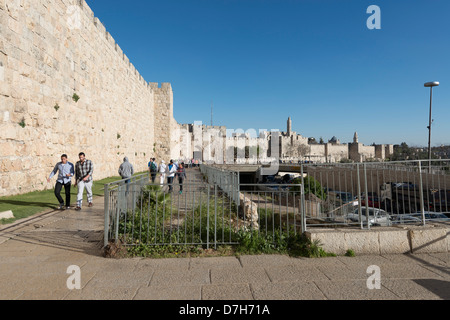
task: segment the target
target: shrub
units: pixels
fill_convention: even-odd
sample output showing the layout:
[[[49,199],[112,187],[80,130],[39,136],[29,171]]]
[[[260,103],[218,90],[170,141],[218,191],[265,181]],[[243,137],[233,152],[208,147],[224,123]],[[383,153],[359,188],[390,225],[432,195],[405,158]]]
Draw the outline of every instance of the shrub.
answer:
[[[313,177],[311,176],[307,176],[303,178],[305,195],[308,194],[313,194],[319,198],[323,200],[326,200],[326,193],[319,182]],[[298,193],[300,193],[300,188],[299,186],[295,186],[291,188],[291,192]],[[301,184],[302,182],[302,178],[298,178],[294,179],[293,184]]]
[[[80,98],[75,92],[72,97],[73,101],[78,102],[78,101]]]

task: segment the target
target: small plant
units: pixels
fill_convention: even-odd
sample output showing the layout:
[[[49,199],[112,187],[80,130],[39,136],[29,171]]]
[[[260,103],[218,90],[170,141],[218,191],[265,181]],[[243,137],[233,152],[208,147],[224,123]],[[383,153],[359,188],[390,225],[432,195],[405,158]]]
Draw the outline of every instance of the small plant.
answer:
[[[23,117],[20,123],[19,121],[19,125],[23,128],[25,128],[26,124],[25,125],[25,120]]]
[[[345,256],[350,257],[355,257],[355,253],[352,249],[348,249],[345,254]]]
[[[55,110],[58,111],[60,107],[57,102],[54,107]]]
[[[75,102],[79,102],[78,101],[80,98],[75,92],[72,97],[72,98]]]
[[[121,136],[118,132],[117,134],[117,139],[120,139],[121,137]]]
[[[102,127],[101,131],[104,132],[104,129]]]

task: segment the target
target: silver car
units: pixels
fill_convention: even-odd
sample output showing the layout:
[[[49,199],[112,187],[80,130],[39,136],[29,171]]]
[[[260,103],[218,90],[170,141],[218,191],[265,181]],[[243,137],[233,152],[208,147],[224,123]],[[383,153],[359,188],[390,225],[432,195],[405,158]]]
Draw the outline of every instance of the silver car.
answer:
[[[435,212],[431,212],[425,211],[425,219],[426,221],[439,222],[450,222],[450,218],[447,217],[447,216],[442,213]],[[422,213],[413,213],[415,214],[411,214],[411,216],[419,218],[422,222]]]
[[[375,208],[369,208],[369,226],[391,226],[392,224],[391,218],[389,214],[385,211],[381,209]],[[359,222],[359,209],[356,209],[354,212],[347,215],[347,219],[353,222]],[[361,208],[361,214],[363,225],[367,223],[366,207]]]
[[[396,214],[398,215],[391,216],[392,222],[392,224],[419,224],[423,221],[422,220],[415,216],[410,215],[406,214]]]

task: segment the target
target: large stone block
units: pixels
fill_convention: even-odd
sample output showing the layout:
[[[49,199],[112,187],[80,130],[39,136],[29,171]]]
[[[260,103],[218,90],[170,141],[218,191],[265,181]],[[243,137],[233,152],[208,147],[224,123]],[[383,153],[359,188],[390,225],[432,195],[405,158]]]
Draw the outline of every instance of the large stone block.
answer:
[[[306,236],[312,241],[319,241],[322,247],[326,252],[333,253],[339,255],[343,255],[348,249],[345,238],[345,232],[339,230],[329,229],[319,229],[312,231],[307,231]]]
[[[390,228],[379,232],[380,254],[400,254],[407,253],[411,252],[408,230],[406,229],[394,229]]]
[[[447,252],[448,243],[447,236],[450,229],[448,228],[438,226],[430,225],[431,226],[419,227],[411,227],[409,231],[409,235],[411,243],[412,251],[414,253],[426,253],[443,252]]]
[[[7,219],[14,218],[13,212],[10,210],[4,212],[0,212],[0,220],[3,219]]]
[[[380,252],[379,235],[377,231],[371,230],[354,230],[350,232],[346,232],[344,237],[346,244],[347,248],[352,250],[357,253],[362,254],[379,254]]]

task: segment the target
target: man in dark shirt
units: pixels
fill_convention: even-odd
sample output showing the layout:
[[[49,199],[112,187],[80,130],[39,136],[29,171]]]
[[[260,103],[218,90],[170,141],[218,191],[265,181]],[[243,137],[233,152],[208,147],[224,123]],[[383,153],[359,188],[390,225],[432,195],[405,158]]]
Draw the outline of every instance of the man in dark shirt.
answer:
[[[148,164],[150,174],[152,183],[155,183],[155,181],[158,169],[158,164],[157,166],[156,160],[155,158],[151,158],[149,163]]]

